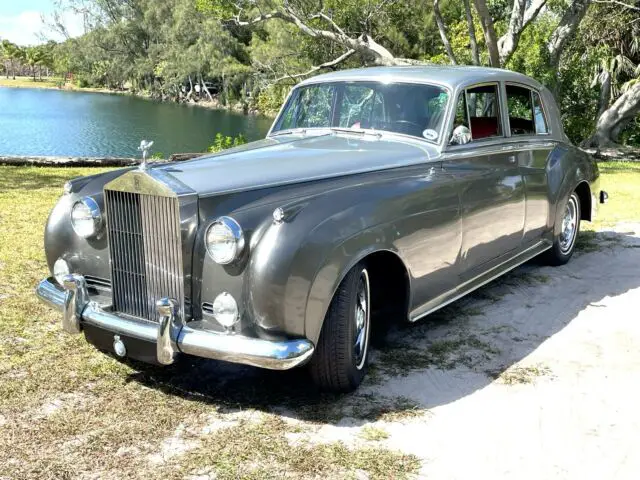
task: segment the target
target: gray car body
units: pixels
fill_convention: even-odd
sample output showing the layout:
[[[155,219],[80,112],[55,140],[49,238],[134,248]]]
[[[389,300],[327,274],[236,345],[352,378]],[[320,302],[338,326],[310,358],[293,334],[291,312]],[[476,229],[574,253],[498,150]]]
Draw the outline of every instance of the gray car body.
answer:
[[[444,131],[452,132],[454,99],[467,87],[490,82],[522,84],[540,93],[549,127],[549,134],[509,137],[503,88],[501,102],[504,137],[480,140],[464,145],[448,145],[449,134],[441,135],[438,143],[389,132],[379,135],[318,129],[278,136],[270,132],[266,139],[187,162],[154,165],[150,168],[173,178],[194,192],[182,219],[182,239],[191,309],[188,321],[199,329],[224,330],[201,310],[202,302],[211,302],[224,291],[238,299],[241,312],[239,333],[266,338],[305,338],[316,344],[333,294],[348,271],[361,260],[376,252],[385,252],[403,265],[407,289],[405,311],[409,320],[418,319],[548,248],[560,229],[561,213],[568,196],[577,188],[581,191],[582,218],[589,220],[596,207],[599,173],[593,158],[571,145],[562,129],[559,112],[551,94],[543,86],[526,76],[503,70],[472,67],[405,67],[349,70],[318,76],[302,83],[353,81],[377,81],[440,84],[451,94]],[[50,269],[57,258],[64,257],[76,273],[110,279],[107,235],[87,240],[75,236],[70,223],[70,207],[80,198],[91,195],[103,209],[103,186],[132,169],[124,169],[73,180],[71,193],[63,197],[52,212],[46,225],[45,248]],[[208,256],[204,243],[205,232],[214,220],[223,215],[233,217],[242,227],[248,243],[240,259],[230,265],[218,265]],[[280,206],[287,216],[283,223],[274,222],[272,212]]]

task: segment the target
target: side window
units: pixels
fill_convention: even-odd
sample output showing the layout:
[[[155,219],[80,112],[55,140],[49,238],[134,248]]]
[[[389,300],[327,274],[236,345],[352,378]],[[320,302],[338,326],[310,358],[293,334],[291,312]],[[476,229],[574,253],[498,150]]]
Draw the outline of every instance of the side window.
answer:
[[[533,98],[533,108],[534,114],[535,130],[536,134],[548,134],[548,128],[541,100],[539,95],[537,92],[533,92],[532,96]]]
[[[499,101],[497,85],[486,85],[467,89],[466,94],[466,100],[469,116],[471,135],[473,140],[484,138],[494,137],[503,135],[501,126]]]
[[[532,100],[532,91],[527,88],[514,85],[506,85],[507,105],[508,107],[510,131],[512,136],[523,135],[531,135],[536,133],[536,129],[534,124],[534,120]]]

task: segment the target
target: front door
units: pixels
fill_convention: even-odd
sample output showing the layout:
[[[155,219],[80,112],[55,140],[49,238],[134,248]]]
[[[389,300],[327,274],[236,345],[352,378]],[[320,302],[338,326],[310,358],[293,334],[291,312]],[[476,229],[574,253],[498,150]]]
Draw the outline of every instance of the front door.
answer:
[[[525,190],[517,155],[504,149],[504,132],[497,84],[488,84],[470,88],[460,96],[454,131],[461,126],[470,130],[471,137],[470,142],[449,147],[443,168],[451,173],[457,180],[462,210],[462,243],[459,262],[462,279],[466,280],[485,269],[490,262],[517,250],[522,244],[525,220]]]

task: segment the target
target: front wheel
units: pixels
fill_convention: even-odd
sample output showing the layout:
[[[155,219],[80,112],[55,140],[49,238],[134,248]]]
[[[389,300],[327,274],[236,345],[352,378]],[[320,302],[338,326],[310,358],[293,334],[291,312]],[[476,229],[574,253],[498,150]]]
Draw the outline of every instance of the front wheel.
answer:
[[[563,212],[563,216],[560,233],[555,238],[552,247],[546,254],[546,259],[549,264],[558,266],[566,264],[574,253],[576,240],[579,233],[581,213],[580,206],[580,200],[575,190],[570,196]]]
[[[367,371],[370,328],[370,285],[368,272],[363,261],[351,269],[339,286],[333,298],[325,318],[315,353],[310,362],[310,369],[313,380],[321,389],[339,392],[347,392],[355,390],[361,383]]]

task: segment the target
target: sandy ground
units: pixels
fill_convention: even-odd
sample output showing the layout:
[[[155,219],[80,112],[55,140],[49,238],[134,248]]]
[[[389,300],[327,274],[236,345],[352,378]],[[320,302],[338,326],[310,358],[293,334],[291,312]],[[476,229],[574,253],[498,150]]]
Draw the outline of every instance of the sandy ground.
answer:
[[[451,321],[441,318],[391,334],[388,340],[417,349],[427,348],[434,339],[460,339],[469,334],[490,346],[490,353],[467,363],[464,358],[474,351],[451,352],[453,368],[427,367],[385,377],[381,383],[364,387],[360,393],[408,399],[425,414],[395,422],[376,421],[365,424],[346,417],[335,425],[325,425],[306,435],[311,441],[336,440],[358,442],[364,429],[376,428],[389,434],[380,444],[419,456],[422,462],[420,477],[443,479],[640,479],[640,224],[628,224],[597,235],[599,251],[577,254],[566,266],[552,268],[529,263],[460,302],[464,319]],[[470,317],[464,315],[465,309],[473,311]]]
[[[273,403],[267,410],[279,412],[286,421],[300,426],[296,433],[286,436],[290,443],[341,441],[351,447],[371,444],[417,455],[421,461],[420,478],[453,479],[640,479],[640,267],[640,224],[623,224],[607,232],[600,232],[587,250],[576,254],[566,266],[553,268],[530,262],[421,323],[389,333],[384,347],[372,353],[373,375],[358,392],[337,406],[340,415],[334,420],[309,422],[298,410]],[[389,406],[390,414],[366,418],[352,413],[372,398]],[[250,381],[253,375],[261,376],[260,371],[230,370],[224,375],[235,385]],[[166,440],[165,455],[179,455],[190,446],[179,442],[180,432]],[[419,352],[436,351],[436,355],[425,357]],[[409,361],[400,355],[409,349]],[[399,403],[404,408],[393,411]]]
[[[640,479],[640,233],[640,224],[626,224],[598,235],[600,251],[578,254],[565,266],[556,268],[526,265],[517,270],[503,298],[485,294],[498,291],[506,285],[500,280],[480,292],[486,299],[473,297],[466,301],[480,308],[482,313],[467,320],[463,328],[477,334],[499,352],[472,368],[460,366],[448,371],[430,368],[391,378],[368,389],[373,393],[395,394],[411,399],[430,412],[424,418],[380,426],[389,432],[388,446],[418,455],[422,460],[421,477],[444,479],[490,478],[495,479]],[[432,330],[432,335],[451,335],[451,325]],[[534,274],[535,282],[527,282],[527,273]]]

